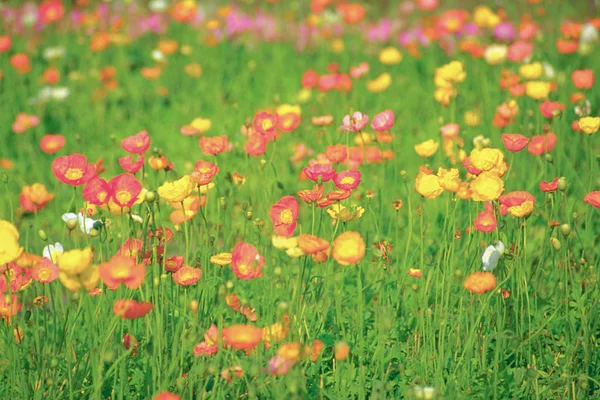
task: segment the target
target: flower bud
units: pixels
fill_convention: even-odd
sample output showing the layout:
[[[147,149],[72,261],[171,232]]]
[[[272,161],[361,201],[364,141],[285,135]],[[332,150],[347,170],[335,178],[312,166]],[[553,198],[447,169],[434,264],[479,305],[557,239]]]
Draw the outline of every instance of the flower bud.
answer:
[[[156,202],[156,193],[152,191],[149,191],[145,193],[145,201],[148,203],[153,203],[155,200]]]
[[[551,164],[553,163],[553,158],[551,154],[547,153],[546,152],[545,157],[546,161]]]
[[[557,184],[559,190],[564,192],[567,188],[567,182],[565,177],[560,177]]]
[[[554,237],[550,239],[550,241],[555,251],[559,251],[561,249],[561,245],[560,241],[556,238],[555,239]]]
[[[247,211],[246,214],[246,218],[247,220],[251,220],[253,216],[253,215],[252,211]]]
[[[229,280],[229,281],[226,282],[226,288],[230,290],[234,287],[234,286],[233,282]]]
[[[196,300],[192,300],[189,305],[191,311],[195,314],[198,312],[199,306],[199,302]]]
[[[568,224],[562,224],[560,227],[560,231],[561,233],[565,238],[569,236],[571,232],[571,226]]]
[[[66,224],[67,228],[71,231],[77,227],[78,223],[77,219],[71,219],[66,222]]]
[[[48,239],[47,235],[44,230],[39,230],[38,233],[39,236],[42,241],[47,241]]]

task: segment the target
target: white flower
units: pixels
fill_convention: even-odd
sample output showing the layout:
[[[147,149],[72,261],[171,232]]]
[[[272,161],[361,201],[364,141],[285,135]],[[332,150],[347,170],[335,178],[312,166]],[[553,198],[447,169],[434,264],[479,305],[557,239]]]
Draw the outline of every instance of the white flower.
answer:
[[[135,214],[131,214],[131,218],[132,220],[141,224],[142,224],[144,220],[143,219],[141,216]]]
[[[599,34],[597,29],[592,24],[588,23],[584,25],[583,24],[580,35],[580,43],[590,43],[595,41],[598,40]]]
[[[158,49],[154,49],[151,55],[153,60],[158,63],[167,61],[166,60],[165,55]]]
[[[168,5],[166,1],[164,0],[152,0],[149,5],[150,10],[153,12],[157,13],[166,11]]]
[[[49,47],[43,50],[43,58],[48,61],[50,61],[55,60],[64,56],[65,52],[64,47]]]
[[[487,247],[482,256],[483,270],[486,271],[491,271],[497,266],[500,256],[504,254],[505,247],[502,241],[498,241],[498,242],[495,246],[493,245]]]
[[[544,70],[545,76],[549,79],[553,79],[556,77],[556,73],[553,67],[553,66],[546,62],[543,62],[542,65]]]
[[[99,222],[95,220],[84,216],[83,213],[76,214],[72,213],[67,213],[62,216],[63,221],[66,223],[71,220],[77,220],[78,223],[82,232],[89,235],[91,230]]]
[[[56,257],[57,254],[61,254],[64,253],[64,249],[61,243],[57,242],[53,245],[49,244],[50,245],[45,246],[43,250],[43,257],[50,259],[51,261],[55,263],[57,262]]]
[[[413,388],[415,397],[418,399],[425,399],[429,400],[434,398],[436,391],[437,390],[433,387],[429,386],[422,386],[418,385]]]
[[[491,65],[496,65],[500,64],[505,61],[507,55],[508,49],[506,45],[493,44],[487,47],[484,53],[484,57],[487,63]]]

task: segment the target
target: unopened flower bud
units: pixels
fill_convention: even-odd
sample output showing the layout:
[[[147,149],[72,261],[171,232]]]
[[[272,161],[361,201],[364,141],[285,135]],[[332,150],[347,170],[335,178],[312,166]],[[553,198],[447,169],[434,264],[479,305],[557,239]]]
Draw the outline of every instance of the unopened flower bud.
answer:
[[[554,238],[554,237],[550,239],[550,241],[554,249],[554,250],[559,251],[561,249],[561,245],[560,241],[556,238]]]
[[[567,182],[565,177],[560,177],[557,184],[558,185],[558,189],[561,191],[565,191],[567,188]]]
[[[562,224],[560,227],[560,231],[561,233],[565,238],[569,236],[571,232],[571,226],[568,224]]]
[[[155,200],[156,202],[156,196],[155,192],[151,191],[149,191],[145,193],[145,201],[148,203],[153,203]]]
[[[66,223],[67,228],[71,231],[76,228],[78,223],[77,219],[69,219]]]
[[[252,211],[247,211],[246,214],[246,218],[247,220],[251,220],[253,216],[253,215]]]
[[[47,235],[44,230],[39,230],[38,233],[39,236],[42,241],[47,241],[48,239]]]
[[[553,163],[553,158],[551,154],[547,153],[546,152],[545,157],[546,161],[551,164]]]

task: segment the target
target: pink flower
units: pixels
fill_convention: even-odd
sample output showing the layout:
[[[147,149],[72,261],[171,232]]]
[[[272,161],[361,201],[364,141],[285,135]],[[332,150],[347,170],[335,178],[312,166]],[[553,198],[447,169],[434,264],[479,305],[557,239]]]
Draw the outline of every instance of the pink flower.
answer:
[[[371,126],[373,129],[379,132],[390,130],[394,126],[395,122],[395,115],[393,111],[388,109],[376,115],[373,119]]]
[[[445,125],[440,128],[441,135],[446,139],[452,139],[458,136],[460,130],[460,126],[458,124],[454,123],[450,123]]]
[[[311,180],[317,182],[320,178],[322,182],[326,182],[331,180],[335,177],[336,173],[335,168],[332,168],[332,163],[322,163],[314,162],[312,159],[309,163],[309,167],[303,169],[304,174]]]
[[[343,120],[343,124],[340,128],[346,131],[357,132],[362,130],[367,124],[369,120],[368,115],[364,115],[360,112],[356,111],[350,118],[350,115],[346,115]]]
[[[350,74],[353,79],[358,79],[364,75],[368,73],[370,68],[368,63],[367,62],[363,62],[358,65],[358,66],[354,67],[350,67]]]

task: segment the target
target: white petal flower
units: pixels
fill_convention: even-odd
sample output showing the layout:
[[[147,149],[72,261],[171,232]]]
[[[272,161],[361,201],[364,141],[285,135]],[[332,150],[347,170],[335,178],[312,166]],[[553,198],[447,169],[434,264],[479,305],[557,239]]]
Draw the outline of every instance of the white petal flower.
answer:
[[[505,247],[502,241],[499,241],[495,246],[491,245],[487,247],[482,256],[482,260],[483,266],[484,271],[492,271],[497,265],[499,261],[500,256],[504,253]]]
[[[57,254],[61,254],[64,253],[64,249],[61,243],[57,242],[53,245],[49,244],[50,245],[45,246],[43,250],[43,257],[47,258],[51,260],[55,263],[57,262],[56,257]]]
[[[62,220],[66,223],[71,220],[77,220],[77,215],[73,213],[66,213],[62,215]]]
[[[131,218],[132,220],[141,224],[143,223],[143,218],[140,216],[135,214],[131,214]]]

